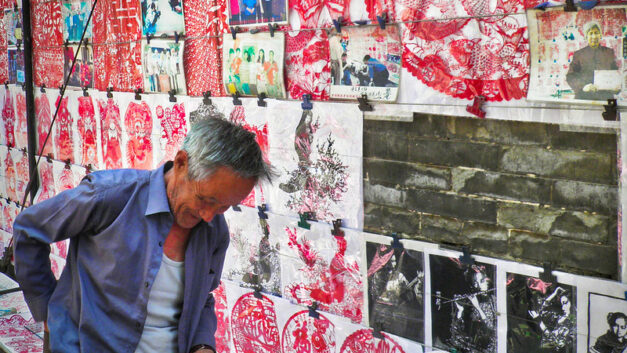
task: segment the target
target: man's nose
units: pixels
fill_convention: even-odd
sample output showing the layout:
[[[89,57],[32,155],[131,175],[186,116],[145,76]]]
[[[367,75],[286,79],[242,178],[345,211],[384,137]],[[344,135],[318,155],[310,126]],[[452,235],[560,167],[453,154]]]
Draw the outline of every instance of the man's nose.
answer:
[[[216,213],[215,209],[211,208],[205,208],[200,211],[199,214],[204,221],[206,222],[210,222],[214,217]]]

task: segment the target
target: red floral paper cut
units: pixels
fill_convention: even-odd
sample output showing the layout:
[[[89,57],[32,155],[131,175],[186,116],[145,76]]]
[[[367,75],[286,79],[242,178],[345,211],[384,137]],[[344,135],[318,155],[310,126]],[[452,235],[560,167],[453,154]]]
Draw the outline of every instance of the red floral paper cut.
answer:
[[[212,293],[215,301],[214,308],[217,319],[217,328],[215,334],[217,352],[226,353],[230,353],[229,343],[231,338],[230,322],[225,287],[222,281],[219,286]]]
[[[385,333],[381,333],[383,337],[382,339],[373,337],[372,330],[368,329],[360,329],[351,334],[344,342],[339,353],[379,353],[383,352],[388,353],[405,353],[401,346]]]
[[[141,67],[141,42],[133,42],[104,45],[94,45],[94,58],[95,88],[104,92],[110,85],[116,91],[127,91],[131,92],[138,88],[143,89],[143,77]]]
[[[102,150],[105,169],[117,169],[122,168],[121,137],[120,112],[118,105],[111,99],[109,99],[105,102],[98,100],[101,124],[101,132]]]
[[[190,37],[211,36],[215,36],[223,33],[228,32],[227,14],[228,8],[225,0],[186,0],[184,3],[184,15],[185,19],[186,35]]]
[[[300,311],[291,316],[288,320],[283,330],[282,337],[282,353],[330,353],[335,352],[336,339],[335,338],[335,326],[324,315],[320,314],[318,319],[309,316],[308,311]]]
[[[37,167],[39,167],[40,185],[41,190],[37,199],[36,202],[40,202],[49,199],[55,195],[55,184],[53,176],[53,170],[52,163],[42,160]]]
[[[150,108],[146,102],[137,103],[130,102],[125,115],[124,122],[128,137],[127,147],[126,151],[128,164],[129,168],[142,169],[152,169],[153,159],[153,152],[151,136],[152,130],[152,116]]]
[[[220,55],[222,46],[222,37],[218,38],[199,38],[186,40],[184,48],[184,58],[183,62],[186,75],[187,91],[190,96],[199,96],[207,91],[211,91],[212,96],[222,96],[225,94],[222,82],[222,60]]]
[[[35,47],[33,50],[33,68],[34,82],[36,86],[57,87],[63,84],[64,73],[63,70],[63,65],[64,61],[62,48],[52,48],[48,47],[40,48]]]
[[[9,147],[15,147],[15,137],[14,133],[15,125],[15,114],[13,101],[12,94],[10,90],[6,90],[4,102],[4,105],[2,109],[2,117],[4,124],[6,142]]]
[[[252,292],[240,297],[234,305],[231,316],[232,324],[233,342],[236,353],[280,353],[280,344],[279,329],[277,323],[277,316],[274,307],[274,303],[265,296],[260,299],[255,298]]]
[[[16,174],[15,165],[13,159],[9,151],[6,155],[4,162],[5,169],[6,187],[7,194],[8,198],[14,201],[18,199],[16,189],[17,184],[16,183]],[[9,220],[8,219],[5,212],[5,219]],[[10,224],[12,226],[12,220]]]
[[[329,26],[332,24],[331,19],[337,19],[343,15],[348,8],[350,3],[348,0],[297,0],[289,2],[290,8],[295,10],[299,14],[301,21],[301,28],[316,28],[320,26]],[[321,18],[321,15],[327,11],[331,18]]]
[[[162,160],[162,162],[173,160],[176,154],[180,148],[187,133],[187,124],[185,118],[185,111],[183,102],[182,103],[174,104],[172,107],[165,107],[158,105],[156,109],[156,115],[160,122],[162,134],[161,137],[164,142],[165,140],[165,154]]]
[[[331,81],[329,49],[329,43],[326,31],[320,30],[316,31],[301,31],[295,36],[287,35],[285,49],[285,64],[287,80],[287,88],[290,98],[295,99],[301,99],[303,94],[310,94],[314,100],[328,100]]]
[[[60,1],[49,1],[38,4],[32,7],[32,31],[33,47],[37,48],[59,46],[63,45],[63,36],[61,24],[62,20],[61,5]]]
[[[27,148],[28,146],[27,126],[26,111],[26,106],[25,93],[22,91],[18,91],[15,98],[16,102],[16,114],[15,137],[15,143],[18,148]]]
[[[365,0],[366,8],[367,13],[368,11],[368,17],[371,21],[376,22],[377,20],[377,16],[382,16],[385,12],[389,20],[394,22],[397,21],[395,10],[395,5],[393,0]]]
[[[0,82],[5,82],[9,79],[8,76],[8,47],[6,35],[0,35]],[[0,33],[6,34],[6,30],[4,18],[0,22]],[[1,7],[4,8],[6,7]]]
[[[15,162],[16,174],[16,192],[18,199],[20,203],[24,200],[24,196],[29,179],[29,166],[28,157],[27,153],[19,152],[17,159]]]
[[[97,158],[97,124],[94,106],[92,98],[90,96],[86,97],[78,97],[78,113],[80,118],[77,122],[78,131],[80,137],[79,141],[81,144],[81,164],[85,166],[89,165],[96,166],[98,165]]]
[[[94,43],[99,44],[107,42],[111,43],[131,41],[137,41],[141,39],[141,24],[140,26],[141,14],[140,1],[134,0],[108,0],[106,1],[99,1],[94,11],[93,18],[93,33]]]
[[[43,147],[50,129],[52,119],[51,112],[51,108],[50,103],[46,94],[43,94],[35,99],[36,116],[37,120],[38,146],[38,153],[44,155],[53,154],[53,145],[52,136],[48,139],[42,153],[42,145]]]
[[[61,101],[57,116],[55,123],[55,137],[54,141],[57,152],[57,159],[64,161],[69,160],[71,164],[74,162],[73,149],[73,137],[72,133],[73,129],[72,125],[73,119],[68,108],[69,97],[64,97]],[[59,105],[59,99],[58,97],[55,105]]]

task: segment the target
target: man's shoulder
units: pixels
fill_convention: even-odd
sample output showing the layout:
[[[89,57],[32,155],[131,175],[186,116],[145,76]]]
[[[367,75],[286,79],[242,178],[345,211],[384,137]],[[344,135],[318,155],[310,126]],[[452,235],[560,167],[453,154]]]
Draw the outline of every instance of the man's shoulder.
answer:
[[[89,180],[95,187],[104,189],[117,188],[126,188],[130,186],[136,185],[138,186],[144,183],[149,183],[151,171],[146,170],[126,169],[117,169],[115,170],[108,170],[98,171],[88,174],[85,178]]]

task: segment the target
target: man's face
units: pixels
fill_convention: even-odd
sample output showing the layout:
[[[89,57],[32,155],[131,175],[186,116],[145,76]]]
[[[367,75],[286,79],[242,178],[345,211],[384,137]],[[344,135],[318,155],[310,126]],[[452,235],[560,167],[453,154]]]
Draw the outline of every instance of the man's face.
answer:
[[[588,31],[587,40],[590,47],[594,48],[598,47],[600,43],[601,35],[600,30],[596,27],[594,27]]]
[[[256,179],[240,177],[229,168],[225,167],[220,167],[209,177],[199,180],[190,180],[188,176],[188,165],[187,152],[179,151],[176,156],[172,180],[168,182],[167,189],[168,200],[176,222],[180,227],[188,229],[192,228],[202,221],[210,222],[216,214],[222,214],[231,206],[239,204],[251,191],[256,183]]]
[[[613,331],[617,337],[624,337],[627,333],[627,323],[625,319],[623,318],[617,318],[615,322],[615,326],[611,326]]]

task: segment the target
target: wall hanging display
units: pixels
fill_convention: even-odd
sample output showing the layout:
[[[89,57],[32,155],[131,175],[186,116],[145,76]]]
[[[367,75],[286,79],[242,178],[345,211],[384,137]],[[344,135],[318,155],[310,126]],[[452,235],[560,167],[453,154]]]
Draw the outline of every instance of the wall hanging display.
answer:
[[[147,102],[145,101],[131,101],[128,105],[124,117],[123,138],[126,142],[126,163],[129,168],[150,170],[154,168],[153,153],[153,125],[156,121]],[[143,99],[149,98],[144,95]]]
[[[62,8],[61,6],[63,22],[63,37],[64,41],[73,42],[79,42],[84,31],[91,11],[91,4],[92,0],[85,1],[77,0],[62,0]],[[89,39],[92,37],[93,22],[90,22],[84,38]]]
[[[604,353],[623,352],[627,347],[627,303],[624,298],[620,298],[594,293],[589,293],[588,314],[588,348],[590,353]]]
[[[70,80],[68,82],[68,86],[81,87],[88,87],[90,88],[94,87],[94,62],[92,46],[87,46],[83,45],[78,51],[78,45],[72,45],[64,48],[64,77],[70,76]],[[70,74],[71,65],[75,58],[77,56],[73,69]]]
[[[144,36],[150,35],[155,36],[159,36],[163,34],[170,35],[174,35],[174,32],[180,34],[184,34],[185,30],[183,11],[183,0],[141,0],[142,20],[142,32]]]
[[[228,22],[230,26],[237,26],[258,25],[268,23],[287,24],[287,7],[288,1],[284,0],[228,0]]]
[[[69,161],[69,163],[74,163],[74,133],[75,129],[74,122],[74,116],[70,114],[69,105],[70,96],[66,96],[62,99],[57,95],[55,106],[59,106],[57,117],[53,129],[53,139],[48,141],[56,147],[56,159],[63,161]]]
[[[102,99],[97,99],[98,109],[100,113],[102,153],[103,159],[102,167],[105,169],[117,169],[122,168],[121,131],[121,125],[120,109],[119,107],[112,98],[104,98]]]
[[[331,69],[329,55],[329,44],[327,32],[323,30],[310,31],[287,32],[286,41],[285,67],[286,73],[288,96],[292,99],[301,99],[304,94],[310,94],[312,99],[317,100],[328,100],[329,98],[331,79]]]
[[[99,45],[93,45],[94,52],[95,88],[101,91],[105,91],[110,87],[117,91],[124,91],[131,92],[137,89],[143,89],[142,56],[141,41],[135,42],[124,42],[115,44]]]
[[[46,47],[48,48],[33,47],[33,75],[34,85],[40,87],[44,86],[49,87],[57,87],[64,83],[64,55],[62,47]]]
[[[354,99],[366,94],[369,100],[384,101],[392,102],[396,100],[400,79],[402,46],[398,26],[388,25],[385,29],[375,26],[343,28],[341,32],[333,31],[329,36],[329,45],[331,65],[331,87],[330,94],[331,98]]]
[[[183,61],[187,83],[187,88],[189,96],[200,96],[205,92],[210,92],[215,96],[219,96],[224,95],[224,87],[222,83],[222,67],[221,48],[222,38],[209,37],[211,38],[201,38],[187,39],[185,42]]]
[[[599,7],[586,11],[566,12],[561,9],[550,9],[545,12],[534,10],[528,11],[528,15],[531,49],[531,73],[528,99],[535,100],[595,104],[607,104],[607,99],[617,99],[620,105],[627,97],[627,57],[625,57],[624,38],[627,34],[627,6]]]
[[[158,166],[168,161],[173,160],[183,143],[184,138],[187,134],[189,125],[186,114],[185,103],[183,97],[178,97],[178,103],[169,102],[163,103],[155,103],[154,112],[157,123],[155,123],[159,130],[159,143],[153,142],[157,155]]]
[[[15,142],[15,147],[19,149],[26,148],[28,147],[27,125],[26,110],[26,102],[25,91],[19,86],[13,86],[9,89],[12,91],[15,98],[15,124],[14,128]]]
[[[255,33],[257,34],[239,33],[235,41],[230,34],[223,35],[223,80],[227,94],[256,95],[264,93],[270,98],[286,98],[285,89],[283,80],[284,74],[284,52],[285,38],[283,32],[275,32],[273,37],[268,32]]]
[[[10,9],[4,9],[4,20],[5,24],[6,36],[8,46],[16,46],[18,42],[23,42],[22,29],[22,9],[12,8]]]
[[[8,49],[8,63],[9,83],[13,84],[20,83],[20,84],[25,82],[24,61],[24,54],[23,50],[12,49]]]
[[[144,74],[144,90],[147,92],[158,92],[167,93],[173,90],[177,94],[186,95],[185,75],[183,69],[183,42],[176,42],[172,40],[151,40],[150,42],[143,41],[143,52],[142,59]]]

